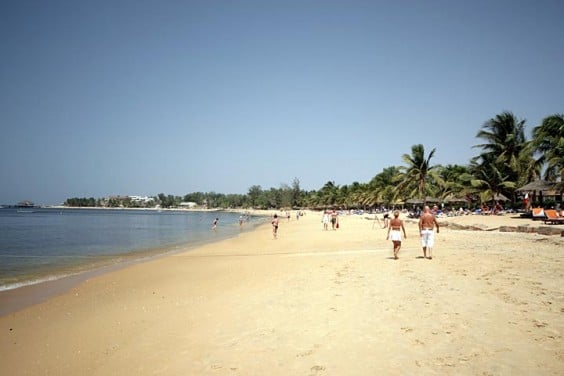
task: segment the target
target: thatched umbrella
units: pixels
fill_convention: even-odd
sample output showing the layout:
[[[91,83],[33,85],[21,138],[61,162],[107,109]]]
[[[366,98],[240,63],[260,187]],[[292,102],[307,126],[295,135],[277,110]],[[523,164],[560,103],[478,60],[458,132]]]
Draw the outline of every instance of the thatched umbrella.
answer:
[[[405,202],[408,204],[421,205],[425,203],[437,203],[441,202],[441,200],[437,198],[431,197],[426,197],[425,199],[421,199],[415,198],[409,199]]]
[[[446,200],[443,200],[447,203],[467,203],[469,200],[465,198],[461,197],[450,196],[444,199]]]
[[[500,193],[494,195],[493,200],[498,201],[509,201],[511,200],[502,194]]]
[[[413,199],[409,199],[405,202],[408,204],[421,205],[423,204],[423,200],[421,199],[411,198]]]
[[[552,190],[554,189],[555,184],[544,180],[538,180],[531,182],[520,188],[516,189],[517,192],[540,192]]]

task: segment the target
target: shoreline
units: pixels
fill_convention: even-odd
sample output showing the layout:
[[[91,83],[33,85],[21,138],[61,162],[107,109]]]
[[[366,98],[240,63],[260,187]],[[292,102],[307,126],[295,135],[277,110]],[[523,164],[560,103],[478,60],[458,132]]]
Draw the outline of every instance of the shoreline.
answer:
[[[7,315],[40,303],[67,292],[72,288],[91,278],[116,271],[140,263],[150,262],[159,258],[166,257],[185,252],[189,252],[200,247],[240,236],[243,233],[254,231],[256,227],[263,225],[260,221],[248,223],[245,227],[231,234],[223,234],[218,238],[213,238],[187,243],[183,243],[146,249],[133,250],[123,254],[118,254],[102,258],[93,265],[77,265],[68,269],[58,269],[33,279],[24,280],[3,287],[0,291],[0,317]],[[264,215],[253,215],[253,216],[261,219]],[[103,210],[112,208],[99,208]],[[95,209],[93,208],[81,208],[85,209]]]
[[[88,374],[159,374],[276,375],[298,374],[329,375],[416,374],[474,375],[479,374],[559,374],[564,368],[564,300],[562,266],[564,259],[564,240],[559,236],[491,231],[460,231],[444,225],[437,235],[433,261],[422,259],[416,224],[406,221],[407,237],[397,260],[392,259],[392,243],[385,240],[386,231],[358,215],[341,216],[339,230],[322,231],[321,215],[309,214],[299,219],[281,220],[278,239],[273,241],[269,223],[232,238],[90,278],[44,302],[0,318],[0,360],[13,375],[53,373],[63,375]],[[511,218],[469,217],[454,220],[463,225],[479,224],[486,228],[515,223]]]

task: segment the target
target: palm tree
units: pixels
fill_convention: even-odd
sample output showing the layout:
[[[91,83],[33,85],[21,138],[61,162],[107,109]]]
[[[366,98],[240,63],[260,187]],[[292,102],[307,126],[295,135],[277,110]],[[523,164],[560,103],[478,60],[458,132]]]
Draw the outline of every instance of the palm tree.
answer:
[[[467,196],[467,184],[461,179],[461,175],[468,174],[469,171],[467,166],[455,165],[437,166],[437,174],[440,178],[439,183],[439,192],[438,196],[443,199],[449,196]]]
[[[321,189],[318,193],[318,196],[320,201],[319,203],[325,206],[333,206],[337,203],[338,193],[339,188],[334,181],[328,181]]]
[[[487,141],[482,144],[475,145],[474,148],[481,148],[482,152],[479,157],[485,162],[494,163],[503,175],[507,174],[510,180],[517,182],[522,166],[531,158],[524,158],[522,153],[527,151],[527,142],[524,131],[525,120],[519,120],[510,112],[504,112],[497,115],[484,123],[481,130],[477,133],[476,137]]]
[[[433,171],[437,166],[431,166],[430,161],[435,154],[436,148],[432,149],[429,155],[425,156],[424,146],[422,144],[412,145],[411,155],[405,154],[401,157],[407,165],[400,167],[401,173],[396,177],[399,182],[397,186],[397,190],[411,197],[417,196],[416,197],[424,199],[429,192],[429,189],[426,183],[431,179],[438,179],[438,176]]]
[[[546,165],[546,169],[544,175],[545,180],[555,181],[558,176],[564,182],[564,114],[556,114],[545,118],[540,125],[533,129],[533,139],[532,143],[535,150],[541,154],[539,162]]]
[[[514,186],[527,183],[538,171],[538,166],[533,159],[533,149],[529,141],[527,141],[524,133],[525,121],[517,119],[513,113],[506,111],[485,122],[476,137],[484,140],[487,142],[473,146],[482,149],[482,153],[472,160],[474,170],[478,169],[486,172],[480,176],[476,176],[476,180],[483,180],[484,176],[497,177],[505,182],[512,182],[501,187],[503,192],[515,200]],[[494,166],[496,173],[491,168],[490,164]],[[496,181],[489,184],[497,185]]]
[[[399,168],[394,166],[385,168],[378,174],[368,183],[364,199],[364,203],[369,206],[374,206],[378,204],[389,204],[394,202],[397,196],[397,193],[395,189],[395,183],[394,179],[400,172]]]
[[[460,176],[460,180],[468,182],[476,189],[473,193],[478,194],[482,202],[490,199],[484,200],[484,197],[491,198],[509,189],[514,189],[516,186],[515,182],[508,180],[508,176],[504,176],[502,172],[496,167],[494,163],[487,163],[477,164],[474,159],[469,167],[470,173],[465,173]]]

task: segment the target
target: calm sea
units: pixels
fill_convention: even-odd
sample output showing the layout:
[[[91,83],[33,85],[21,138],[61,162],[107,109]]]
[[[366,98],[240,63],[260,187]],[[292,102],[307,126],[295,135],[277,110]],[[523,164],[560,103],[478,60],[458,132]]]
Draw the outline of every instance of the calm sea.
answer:
[[[235,236],[240,233],[239,218],[240,214],[227,212],[189,212],[185,211],[66,209],[25,209],[1,208],[0,213],[0,291],[49,280],[52,280],[105,266],[141,259]],[[249,229],[262,222],[261,218],[249,217],[242,229]],[[219,223],[215,231],[211,230],[212,222],[218,216]]]

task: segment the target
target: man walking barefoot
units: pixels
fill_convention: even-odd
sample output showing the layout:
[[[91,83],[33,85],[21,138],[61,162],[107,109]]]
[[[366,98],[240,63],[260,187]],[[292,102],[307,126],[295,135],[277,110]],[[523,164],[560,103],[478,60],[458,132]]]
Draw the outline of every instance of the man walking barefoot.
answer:
[[[431,212],[429,206],[425,206],[424,211],[420,218],[419,223],[419,228],[424,258],[432,259],[432,250],[434,243],[434,227],[436,226],[437,233],[439,233],[439,225],[437,221],[435,216]],[[426,255],[428,250],[428,256]]]

